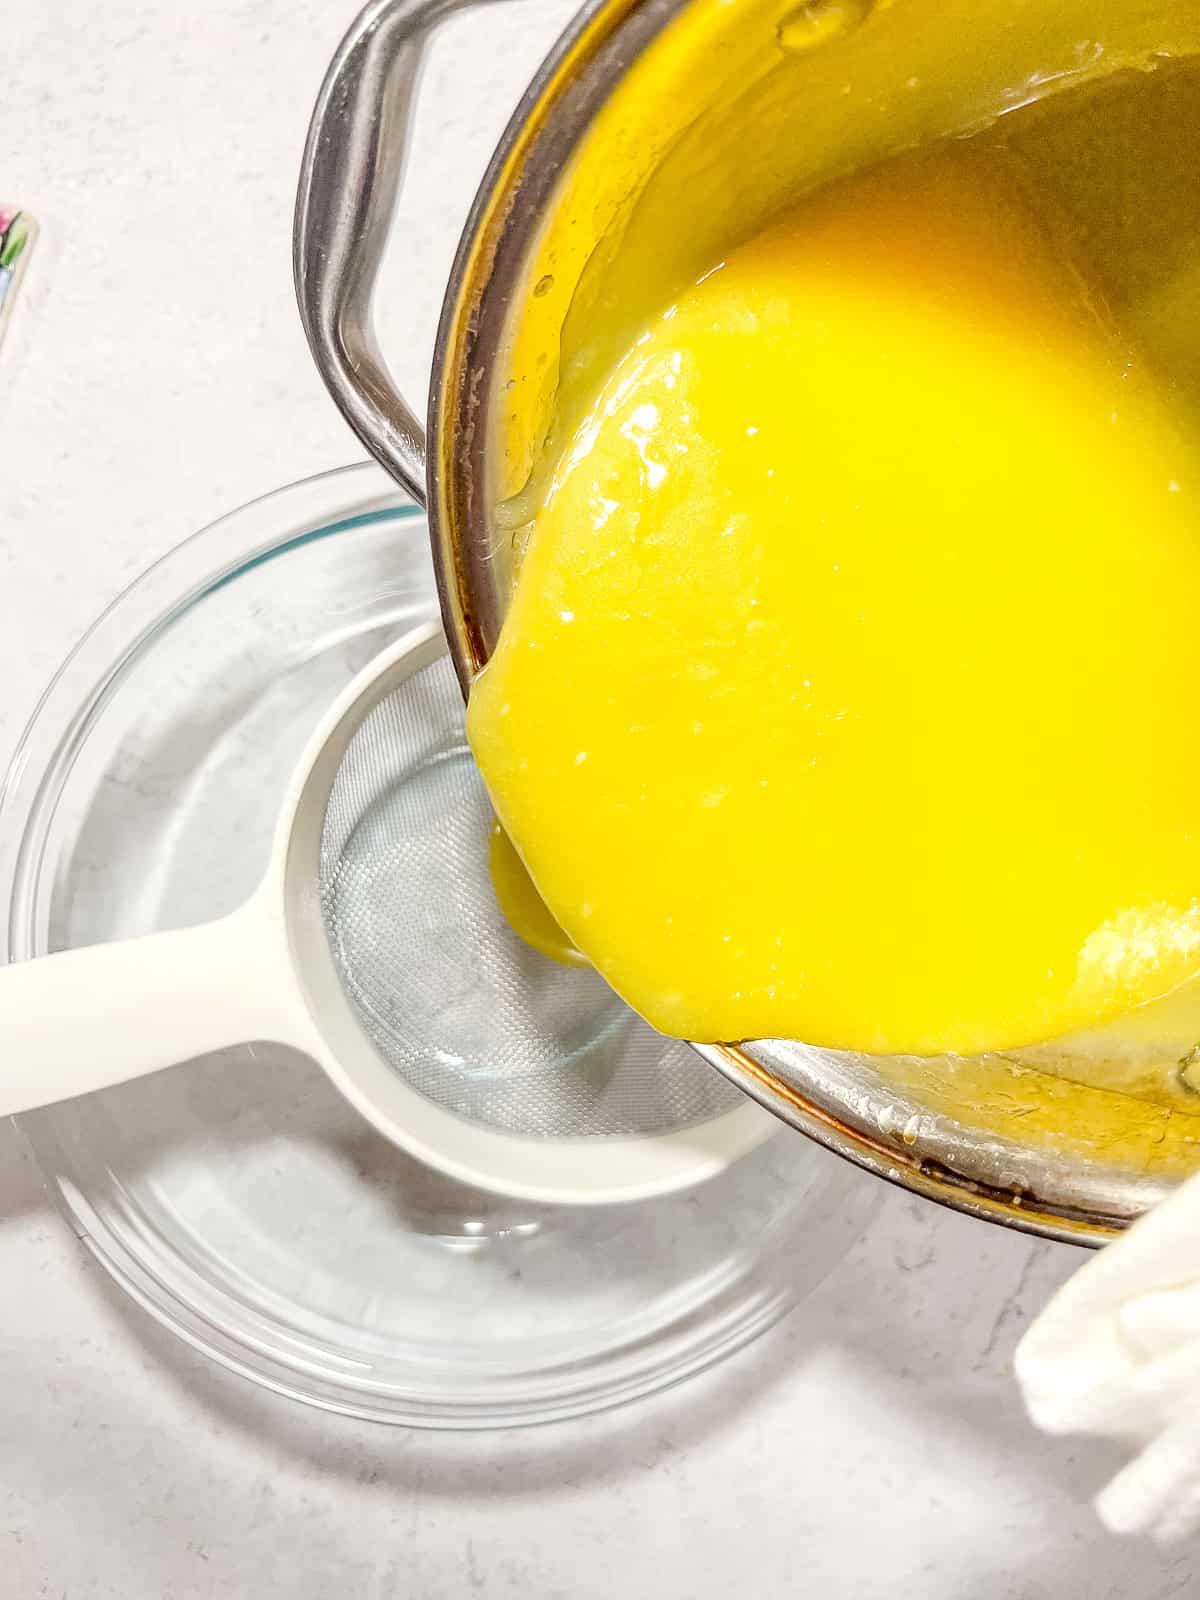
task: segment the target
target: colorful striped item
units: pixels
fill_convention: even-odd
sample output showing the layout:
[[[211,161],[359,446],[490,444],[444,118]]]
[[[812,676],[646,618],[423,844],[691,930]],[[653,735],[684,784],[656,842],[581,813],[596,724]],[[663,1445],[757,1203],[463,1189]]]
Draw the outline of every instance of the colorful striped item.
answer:
[[[13,206],[0,204],[0,340],[11,314],[17,286],[37,232],[36,222],[29,214]]]

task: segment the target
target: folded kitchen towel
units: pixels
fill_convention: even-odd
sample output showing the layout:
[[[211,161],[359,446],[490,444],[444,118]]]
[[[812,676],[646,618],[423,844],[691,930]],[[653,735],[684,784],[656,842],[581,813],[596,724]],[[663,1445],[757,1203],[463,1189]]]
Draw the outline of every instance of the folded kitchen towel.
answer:
[[[1026,1333],[1016,1352],[1015,1371],[1033,1422],[1048,1432],[1104,1436],[1130,1444],[1134,1458],[1096,1498],[1100,1519],[1114,1532],[1145,1534],[1167,1543],[1200,1529],[1200,1178],[1190,1179],[1121,1237],[1089,1260],[1060,1290]]]

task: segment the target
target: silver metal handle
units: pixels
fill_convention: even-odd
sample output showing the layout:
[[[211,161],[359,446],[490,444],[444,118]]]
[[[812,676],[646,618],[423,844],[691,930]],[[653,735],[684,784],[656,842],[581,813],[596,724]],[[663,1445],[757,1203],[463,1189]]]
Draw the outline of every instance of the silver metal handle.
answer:
[[[318,367],[337,405],[365,446],[421,505],[426,499],[425,432],[402,397],[379,350],[371,321],[373,290],[402,176],[409,116],[423,50],[430,32],[443,18],[471,0],[371,0],[345,36],[328,70],[312,118],[303,159],[294,223],[293,260],[297,296],[304,329]]]

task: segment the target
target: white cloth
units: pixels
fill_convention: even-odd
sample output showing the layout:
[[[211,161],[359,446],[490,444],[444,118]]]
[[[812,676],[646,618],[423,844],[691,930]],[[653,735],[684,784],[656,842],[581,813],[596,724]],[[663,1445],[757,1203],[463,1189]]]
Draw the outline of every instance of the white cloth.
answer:
[[[1143,1534],[1167,1543],[1200,1529],[1200,1178],[1193,1177],[1123,1235],[1092,1258],[1060,1290],[1026,1333],[1016,1352],[1014,1369],[1033,1422],[1048,1432],[1102,1436],[1129,1443],[1138,1453],[1096,1498],[1099,1517],[1114,1532]]]

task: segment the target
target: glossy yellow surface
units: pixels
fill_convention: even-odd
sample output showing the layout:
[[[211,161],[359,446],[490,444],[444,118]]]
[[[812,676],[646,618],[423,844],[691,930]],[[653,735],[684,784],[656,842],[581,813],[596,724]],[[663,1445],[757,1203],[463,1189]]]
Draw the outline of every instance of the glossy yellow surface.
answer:
[[[770,218],[829,180],[963,131],[1019,125],[1013,108],[1052,107],[1123,78],[1145,85],[1168,64],[1184,64],[1200,50],[1200,0],[779,0],[692,0],[626,69],[567,165],[528,267],[524,293],[511,296],[508,327],[494,366],[499,415],[489,454],[489,492],[498,503],[517,497],[535,476],[545,435],[562,442],[645,320],[729,249],[759,231]],[[1062,197],[1105,230],[1115,222],[1135,233],[1171,208],[1140,205],[1146,183],[1173,190],[1194,218],[1188,171],[1194,172],[1194,120],[1174,130],[1157,127],[1145,104],[1158,89],[1137,95],[1139,114],[1087,174],[1083,190]],[[608,13],[626,10],[627,0],[599,13],[554,75],[570,80]],[[1142,290],[1177,257],[1157,243],[1131,263]],[[459,306],[464,328],[472,319],[470,295]],[[1114,156],[1118,181],[1110,190],[1105,170]],[[481,254],[490,250],[488,229],[480,230]],[[496,224],[513,199],[497,200]],[[536,138],[536,116],[522,137]]]
[[[993,160],[960,143],[827,189],[737,251],[643,330],[610,375],[559,461],[533,533],[500,647],[472,693],[468,731],[498,812],[561,926],[627,1000],[665,1032],[705,1040],[781,1035],[867,1051],[930,1054],[1008,1048],[1086,1027],[1169,990],[1200,960],[1200,745],[1193,736],[1200,668],[1191,640],[1200,594],[1200,470],[1137,357],[1108,327],[1095,298],[1029,219]]]
[[[520,857],[500,824],[494,823],[489,835],[489,871],[497,901],[510,926],[531,948],[563,965],[584,966],[589,964],[586,957],[578,950],[557,922],[534,886]]]

